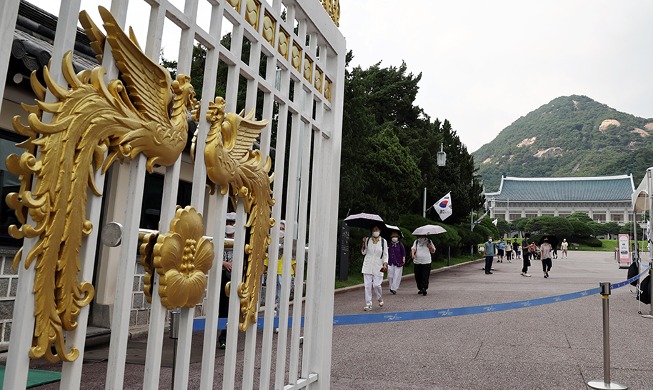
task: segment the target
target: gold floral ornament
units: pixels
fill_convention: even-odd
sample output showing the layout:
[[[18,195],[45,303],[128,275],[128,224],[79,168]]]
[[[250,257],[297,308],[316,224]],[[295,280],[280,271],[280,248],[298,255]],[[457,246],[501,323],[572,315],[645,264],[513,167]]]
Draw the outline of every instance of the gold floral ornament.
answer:
[[[168,309],[185,308],[192,308],[200,302],[204,294],[206,286],[206,275],[211,268],[214,255],[214,249],[213,244],[210,240],[203,238],[204,228],[201,215],[191,206],[182,209],[178,207],[175,218],[171,222],[169,232],[145,240],[141,247],[142,261],[147,262],[148,256],[147,247],[152,248],[150,241],[157,240],[152,250],[152,265],[160,277],[158,290],[162,305]],[[146,284],[150,287],[145,289],[148,301],[151,302],[152,270],[151,265],[145,264],[146,271],[149,267]]]
[[[62,73],[68,85],[58,85],[45,66],[43,75],[47,88],[57,100],[45,103],[46,87],[40,84],[34,72],[31,77],[32,87],[38,99],[35,106],[23,106],[29,113],[27,125],[21,124],[18,115],[13,122],[15,130],[29,138],[20,145],[27,150],[20,156],[13,154],[7,157],[7,166],[21,181],[19,192],[7,194],[7,204],[14,209],[21,226],[11,225],[8,231],[13,238],[36,238],[36,242],[26,255],[24,265],[27,269],[35,261],[34,297],[35,301],[35,320],[33,340],[29,355],[33,358],[45,358],[50,361],[75,361],[80,352],[73,346],[66,352],[64,331],[76,330],[80,309],[90,303],[94,295],[92,283],[78,281],[80,258],[79,254],[83,239],[91,233],[93,226],[86,216],[87,191],[90,187],[96,196],[102,196],[94,182],[95,173],[99,170],[103,173],[117,160],[136,157],[141,151],[147,158],[147,167],[151,172],[155,165],[171,165],[178,159],[186,143],[188,129],[187,114],[194,102],[194,91],[187,76],[181,75],[173,82],[168,71],[147,57],[140,49],[132,33],[129,38],[105,8],[99,7],[107,37],[103,34],[84,12],[80,13],[80,20],[91,40],[93,49],[100,55],[106,41],[110,44],[120,76],[107,83],[104,79],[107,70],[101,66],[75,74],[70,51],[65,55],[62,64]],[[41,122],[43,112],[53,114],[49,123]],[[22,255],[22,248],[14,259],[14,268],[19,265]],[[28,213],[32,221],[27,223]]]
[[[253,144],[268,121],[253,121],[254,109],[247,115],[231,113],[225,114],[225,100],[221,97],[217,97],[214,102],[209,103],[207,119],[210,123],[204,154],[208,177],[214,183],[220,186],[222,195],[226,194],[230,187],[232,191],[231,196],[235,203],[236,197],[242,199],[248,216],[246,226],[251,227],[250,241],[245,248],[245,252],[248,256],[245,276],[243,282],[239,284],[237,290],[240,301],[239,330],[246,331],[250,323],[256,323],[259,290],[264,261],[267,256],[267,249],[270,243],[269,230],[275,224],[271,216],[271,208],[274,203],[270,186],[274,176],[269,174],[272,162],[268,156],[265,160],[259,150],[250,150]]]

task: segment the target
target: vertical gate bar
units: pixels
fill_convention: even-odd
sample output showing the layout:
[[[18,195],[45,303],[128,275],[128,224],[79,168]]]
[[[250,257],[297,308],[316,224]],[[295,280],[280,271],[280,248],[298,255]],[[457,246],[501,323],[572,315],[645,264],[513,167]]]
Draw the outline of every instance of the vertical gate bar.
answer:
[[[245,390],[249,390],[253,389],[254,375],[254,365],[256,356],[256,342],[258,329],[256,324],[251,324],[245,333],[245,339],[244,358],[242,382],[241,389]]]
[[[287,257],[288,252],[292,253],[293,240],[296,229],[296,204],[298,197],[297,183],[299,166],[301,162],[301,156],[300,139],[304,130],[304,122],[300,121],[300,115],[294,114],[292,118],[290,147],[288,163],[288,173],[285,204],[286,204],[286,228],[284,240],[284,261],[282,265],[282,281],[278,314],[279,322],[278,326],[279,330],[277,338],[275,378],[275,388],[283,388],[285,378],[287,333],[288,327],[288,302],[290,287],[289,283],[290,277],[291,261]],[[301,83],[295,83],[295,87],[296,92],[301,90]]]
[[[161,304],[161,300],[158,293],[159,279],[159,274],[153,271],[152,286],[152,299],[151,299],[145,362],[143,384],[143,388],[149,390],[154,390],[159,388],[160,371],[165,325],[165,319],[167,311]],[[152,59],[158,53],[161,47],[161,38],[163,33],[166,9],[158,4],[152,6],[150,13],[146,46],[146,54]],[[160,216],[159,231],[164,232],[168,230],[168,225],[171,217],[164,206],[167,202],[166,197],[170,196],[165,189],[170,186],[168,173],[164,179],[164,187],[161,212]],[[175,191],[174,199],[176,199],[176,185],[173,191]],[[165,219],[169,220],[167,224],[162,223]]]
[[[18,266],[18,281],[12,319],[12,327],[5,372],[13,373],[13,375],[5,375],[3,389],[25,389],[27,384],[27,378],[30,358],[29,351],[32,345],[32,341],[34,330],[34,294],[35,262],[32,263],[28,269],[24,268],[24,262],[29,248],[33,247],[38,238],[24,238],[23,243],[23,250],[21,262]],[[28,216],[28,224],[32,221]]]
[[[327,139],[320,137],[320,153],[325,159],[323,166],[325,175],[322,184],[328,186],[326,191],[320,191],[321,208],[325,213],[324,218],[326,235],[326,239],[321,243],[323,247],[318,249],[317,256],[317,271],[320,276],[318,293],[316,297],[319,301],[321,319],[316,324],[316,333],[322,336],[315,342],[319,344],[319,354],[314,355],[314,361],[308,369],[312,372],[317,372],[320,376],[317,388],[330,389],[331,356],[332,348],[333,313],[334,295],[336,246],[331,244],[337,242],[337,225],[338,197],[325,196],[330,192],[338,193],[340,180],[341,144],[342,133],[343,105],[339,104],[344,98],[344,82],[345,70],[344,66],[345,44],[343,37],[335,44],[337,56],[329,58],[331,67],[334,71],[335,76],[333,101],[337,103],[332,111],[327,115],[331,120],[326,121],[328,126],[334,126],[329,129],[331,137]]]
[[[243,201],[239,199],[236,208],[236,227],[235,231],[232,266],[231,278],[230,285],[229,313],[228,317],[230,320],[227,324],[227,335],[226,352],[224,362],[224,366],[223,389],[235,389],[235,376],[237,352],[237,345],[239,333],[238,324],[239,326],[240,301],[237,293],[238,287],[242,280],[242,270],[244,269],[245,221],[247,217],[244,207]]]
[[[138,234],[142,203],[146,166],[146,157],[140,153],[130,164],[130,175],[127,202],[125,206],[125,214],[124,239],[121,245],[120,265],[116,289],[115,299],[111,325],[111,335],[105,389],[110,390],[119,390],[123,388],[126,354],[129,335],[129,325],[132,297],[135,258],[138,248]]]
[[[300,204],[298,228],[297,263],[295,277],[292,324],[289,375],[289,383],[296,384],[298,379],[300,354],[299,356],[301,328],[303,297],[303,291],[306,238],[307,232],[306,225],[308,220],[309,190],[309,185],[311,178],[311,151],[313,131],[308,128],[304,142],[304,148],[303,152],[304,160],[302,163],[300,197]]]
[[[10,44],[13,40],[14,31],[18,14],[20,0],[5,0],[0,6],[0,43],[2,43],[0,46],[0,102],[2,102],[4,97],[4,92],[6,84],[7,76],[11,54],[12,44]]]
[[[263,98],[263,103],[262,118],[270,120],[265,129],[262,131],[260,141],[261,152],[265,158],[270,155],[272,120],[274,104],[274,94],[269,92],[265,92]],[[269,81],[275,80],[276,70],[276,60],[273,56],[267,58],[265,80]]]
[[[11,389],[20,389],[26,387],[29,362],[29,351],[32,341],[34,326],[34,292],[35,262],[26,270],[24,266],[25,258],[38,239],[24,238],[21,262],[19,266],[19,275],[16,298],[12,318],[12,324],[21,324],[12,327],[7,362],[7,372],[14,372],[15,375],[5,375],[4,388]],[[76,27],[76,17],[80,4],[80,0],[74,0],[60,5],[59,17],[50,66],[51,75],[56,82],[61,85],[67,85],[61,70],[62,61],[64,52],[72,48],[75,41]],[[19,5],[10,1],[3,5],[2,27],[3,42],[8,42],[8,37],[13,36]],[[48,90],[45,101],[51,102],[56,100]],[[43,122],[49,122],[52,114],[43,114]],[[8,68],[9,54],[7,60],[7,68],[2,73],[4,77]],[[33,224],[33,220],[28,216],[27,224]],[[4,92],[5,83],[0,84]],[[11,45],[6,44],[7,48],[11,51]],[[14,19],[9,21],[5,19],[10,18]]]
[[[245,109],[246,113],[253,109],[255,110],[257,105],[259,72],[258,72],[260,61],[261,45],[259,41],[254,41],[250,43],[250,49],[249,66],[255,74],[255,78],[247,81],[246,104]],[[243,376],[242,389],[248,390],[253,388],[254,369],[255,359],[257,333],[256,326],[252,326],[245,332],[245,346],[244,355]]]
[[[217,328],[222,272],[222,264],[224,252],[225,220],[228,196],[218,195],[216,199],[209,199],[205,218],[207,225],[206,234],[213,238],[215,254],[212,267],[208,275],[205,312],[205,323],[200,384],[200,389],[212,389],[213,385],[215,367],[215,352],[217,341]],[[214,99],[218,66],[220,42],[216,47],[207,51],[202,94],[203,98],[201,102],[195,160],[193,172],[193,182],[201,182],[205,184],[206,174],[204,151],[209,124],[205,117],[209,102]],[[220,37],[224,7],[222,3],[212,6],[212,12],[210,30],[210,35],[214,37]],[[201,190],[193,188],[192,204],[204,204],[205,189],[203,184]]]
[[[307,285],[304,322],[304,338],[301,377],[307,379],[311,372],[308,368],[311,366],[314,354],[319,353],[319,349],[316,346],[317,341],[320,337],[316,330],[320,311],[317,302],[317,290],[318,282],[321,277],[319,273],[317,256],[319,252],[322,239],[322,228],[318,229],[311,229],[309,232],[309,247],[307,265]],[[323,179],[323,159],[320,150],[320,145],[323,138],[321,135],[315,137],[313,148],[313,171],[311,188],[310,217],[310,226],[321,226],[322,220],[322,216],[319,212],[320,208],[320,204],[323,200],[321,183]]]
[[[239,336],[238,321],[233,321],[239,317],[239,307],[240,303],[237,297],[237,287],[242,279],[242,272],[233,272],[232,270],[231,275],[230,286],[234,288],[230,292],[237,299],[229,299],[229,303],[228,318],[233,320],[227,322],[227,335],[226,350],[223,368],[223,389],[234,389],[238,338]],[[242,270],[244,262],[244,235],[243,228],[244,208],[241,200],[237,205],[237,213],[236,230],[233,251],[232,269]],[[239,65],[230,65],[228,69],[226,91],[224,96],[226,103],[225,112],[236,112],[238,93],[240,70]],[[230,51],[239,59],[241,58],[243,31],[243,26],[236,22],[233,27]],[[241,17],[245,7],[241,7]],[[239,206],[242,210],[238,211]],[[236,238],[240,236],[239,240]]]
[[[265,325],[263,331],[261,355],[260,389],[268,389],[270,381],[272,352],[272,332],[274,328],[273,322],[275,301],[276,284],[277,262],[273,261],[268,261],[269,266],[266,283],[268,287],[275,286],[274,292],[271,288],[266,289],[264,321]],[[276,149],[274,165],[275,179],[273,186],[273,196],[276,201],[272,211],[272,216],[276,221],[280,221],[281,217],[282,197],[284,193],[285,154],[287,139],[287,132],[288,108],[287,104],[279,103],[279,109],[277,127],[276,131],[277,137]],[[270,258],[278,257],[279,230],[278,225],[272,229],[271,240],[275,245],[270,246],[269,254]],[[290,83],[290,72],[286,70],[281,72],[281,84],[280,89],[283,96],[287,96]]]
[[[67,349],[74,347],[79,349],[79,357],[73,362],[64,362],[62,367],[61,388],[73,390],[80,388],[82,370],[90,305],[81,308],[78,318],[78,325],[75,331],[67,333],[66,342]],[[87,220],[91,222],[93,228],[90,234],[86,237],[80,250],[80,255],[81,265],[79,274],[82,281],[92,281],[94,273],[98,235],[100,228],[100,216],[102,208],[102,198],[97,196],[89,189],[87,192],[88,205],[86,215]],[[96,187],[99,193],[104,193],[105,176],[99,170],[95,174],[95,179]]]
[[[202,366],[200,382],[200,389],[205,390],[213,389],[213,385],[215,366],[215,352],[217,341],[217,329],[219,309],[220,292],[222,275],[222,265],[224,253],[224,247],[225,227],[225,218],[229,197],[226,195],[218,195],[217,201],[211,200],[208,205],[207,217],[207,235],[214,237],[213,241],[215,253],[213,264],[208,276],[207,303],[207,308],[205,311],[205,320],[204,339],[202,355]]]
[[[179,325],[179,333],[177,357],[174,376],[175,378],[174,389],[183,389],[187,388],[191,346],[192,342],[192,330],[195,308],[182,308]],[[190,76],[194,43],[195,25],[197,14],[198,4],[198,0],[185,0],[184,15],[191,21],[190,28],[186,28],[182,30],[179,51],[178,72]],[[177,193],[179,184],[180,166],[180,159],[174,166],[170,186],[174,187],[169,190],[171,194],[170,198],[166,200],[165,193],[169,174],[167,171],[164,186],[164,198],[162,204],[162,217],[160,223],[162,228],[167,229],[170,222],[174,216],[177,202]],[[193,206],[201,213],[203,208],[203,204],[194,204]],[[163,218],[167,209],[170,214],[170,220]],[[204,192],[204,183],[199,189]],[[199,183],[193,183],[193,187],[197,186]],[[196,193],[194,188],[192,193]]]

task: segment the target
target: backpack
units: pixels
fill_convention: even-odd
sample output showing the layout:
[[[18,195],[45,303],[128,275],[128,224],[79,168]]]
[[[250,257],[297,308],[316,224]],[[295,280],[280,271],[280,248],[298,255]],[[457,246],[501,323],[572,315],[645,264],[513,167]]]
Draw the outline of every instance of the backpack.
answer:
[[[384,240],[381,236],[382,248],[382,252],[380,258],[383,258],[383,253],[385,249],[385,238]],[[371,238],[369,237],[368,237],[366,246],[369,246],[369,242]]]

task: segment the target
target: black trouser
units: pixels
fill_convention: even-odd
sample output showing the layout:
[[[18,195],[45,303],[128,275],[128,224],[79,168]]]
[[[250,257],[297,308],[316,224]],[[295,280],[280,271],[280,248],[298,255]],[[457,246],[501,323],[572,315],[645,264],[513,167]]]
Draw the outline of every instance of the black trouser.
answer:
[[[546,272],[550,271],[552,266],[552,259],[550,258],[544,258],[546,259],[542,259],[542,263],[543,271]]]
[[[431,268],[431,264],[430,263],[426,264],[414,264],[414,274],[417,287],[419,291],[426,291],[429,286],[429,280]]]
[[[485,259],[485,272],[486,274],[490,272],[491,270],[493,259],[494,256],[486,256]]]
[[[527,273],[528,269],[528,268],[530,265],[530,261],[528,252],[524,252],[523,261],[522,273]]]
[[[228,318],[229,299],[226,295],[225,288],[226,284],[230,281],[231,277],[231,273],[223,267],[222,270],[222,275],[220,291],[220,299],[219,303],[218,314],[219,318]],[[227,334],[227,330],[225,329],[221,331],[221,332],[218,338],[218,341],[223,343],[226,342]]]

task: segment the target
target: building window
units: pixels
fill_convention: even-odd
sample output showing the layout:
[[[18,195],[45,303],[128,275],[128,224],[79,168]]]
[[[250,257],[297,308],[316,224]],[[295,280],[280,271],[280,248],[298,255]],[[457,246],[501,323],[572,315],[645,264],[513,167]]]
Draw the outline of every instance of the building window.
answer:
[[[611,221],[619,223],[622,222],[624,222],[624,219],[623,214],[611,214]]]
[[[536,212],[535,214],[531,213],[526,213],[525,216],[527,218],[537,218],[538,216],[538,215]]]
[[[512,223],[513,222],[521,218],[521,213],[519,214],[509,214],[509,219]]]
[[[142,207],[140,223],[140,228],[155,230],[159,230],[159,223],[163,191],[164,180],[164,176],[157,174],[150,174],[148,173],[145,178],[145,182]],[[177,196],[177,205],[184,207],[190,205],[191,194],[192,190],[192,184],[184,181],[180,181]],[[168,227],[165,227],[163,230],[167,231]]]
[[[604,223],[606,220],[606,214],[602,213],[594,213],[593,216],[593,220],[600,223]]]

